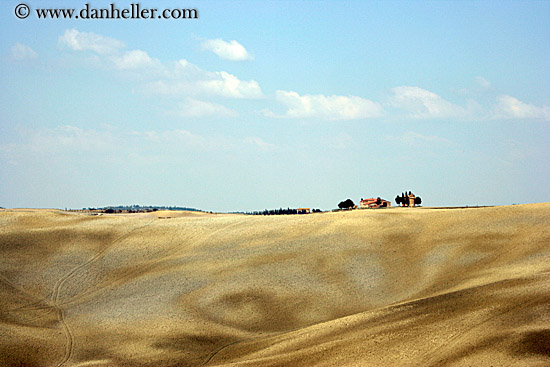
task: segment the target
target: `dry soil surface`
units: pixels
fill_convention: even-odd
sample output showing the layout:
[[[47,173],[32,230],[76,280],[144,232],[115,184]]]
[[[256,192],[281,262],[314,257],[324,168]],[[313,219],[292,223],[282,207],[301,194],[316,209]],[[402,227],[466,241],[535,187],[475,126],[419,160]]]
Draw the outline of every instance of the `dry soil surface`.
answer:
[[[108,215],[98,216],[43,210],[0,210],[0,366],[406,366],[550,366],[550,203],[499,207],[451,209],[401,208],[287,216],[256,216],[161,212],[144,215]]]

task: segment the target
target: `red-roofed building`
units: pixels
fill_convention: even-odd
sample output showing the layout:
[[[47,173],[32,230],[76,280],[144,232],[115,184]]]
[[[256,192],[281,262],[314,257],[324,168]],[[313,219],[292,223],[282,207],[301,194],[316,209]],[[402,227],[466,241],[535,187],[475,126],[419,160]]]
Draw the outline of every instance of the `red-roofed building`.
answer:
[[[386,200],[379,198],[373,198],[363,199],[362,197],[360,204],[360,208],[373,208],[390,207],[392,203]]]

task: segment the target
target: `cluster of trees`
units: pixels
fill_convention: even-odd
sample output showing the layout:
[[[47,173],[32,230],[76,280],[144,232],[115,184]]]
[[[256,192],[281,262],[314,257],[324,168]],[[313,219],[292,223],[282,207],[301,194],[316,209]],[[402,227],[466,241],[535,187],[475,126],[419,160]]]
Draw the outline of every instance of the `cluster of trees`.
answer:
[[[260,211],[247,212],[244,214],[253,215],[285,215],[298,214],[298,213],[297,209],[293,209],[289,208],[285,209],[281,208],[279,209],[275,209]],[[314,213],[318,213],[322,211],[319,209],[312,209],[313,214]]]
[[[339,208],[342,209],[351,209],[355,207],[357,207],[351,199],[348,199],[344,201],[341,201],[338,205]]]
[[[406,192],[402,193],[401,196],[397,195],[395,199],[396,203],[399,205],[403,204],[405,205],[409,205],[409,198],[411,195],[415,195],[410,191],[408,193]],[[419,205],[423,202],[422,201],[421,197],[414,197],[414,205]]]

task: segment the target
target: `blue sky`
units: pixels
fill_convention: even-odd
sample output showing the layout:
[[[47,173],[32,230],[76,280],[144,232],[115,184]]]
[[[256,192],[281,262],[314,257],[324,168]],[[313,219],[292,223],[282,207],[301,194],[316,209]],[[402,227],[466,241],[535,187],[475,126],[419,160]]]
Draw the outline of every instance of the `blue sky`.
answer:
[[[0,206],[74,208],[126,204],[186,206],[215,211],[242,211],[284,207],[335,208],[340,200],[379,196],[390,200],[406,189],[421,195],[426,206],[469,205],[500,205],[550,201],[550,1],[367,2],[363,1],[140,1],[141,8],[197,8],[199,19],[139,20],[42,20],[32,14],[26,20],[17,19],[13,12],[19,1],[2,1],[0,8],[0,68]],[[87,2],[97,8],[110,6],[107,1],[31,1],[26,2],[31,9],[52,7],[83,8]],[[129,7],[130,2],[116,1],[117,8]]]

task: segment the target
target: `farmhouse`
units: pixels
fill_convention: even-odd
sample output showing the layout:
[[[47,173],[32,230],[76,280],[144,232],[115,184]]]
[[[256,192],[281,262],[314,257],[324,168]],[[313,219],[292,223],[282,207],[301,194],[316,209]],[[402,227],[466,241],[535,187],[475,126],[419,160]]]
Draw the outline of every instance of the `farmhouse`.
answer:
[[[376,198],[372,198],[364,199],[362,197],[360,204],[360,208],[371,208],[390,207],[392,203],[388,201],[380,198],[380,197]]]
[[[297,210],[297,214],[309,214],[311,212],[310,209],[311,208],[298,208]]]

